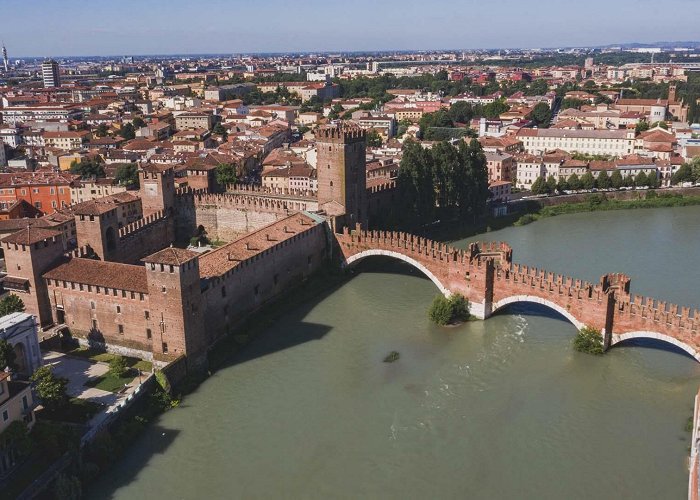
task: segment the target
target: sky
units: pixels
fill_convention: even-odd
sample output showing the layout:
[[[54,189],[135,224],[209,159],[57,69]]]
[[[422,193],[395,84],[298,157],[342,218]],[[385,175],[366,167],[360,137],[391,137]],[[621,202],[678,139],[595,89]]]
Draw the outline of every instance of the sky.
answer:
[[[496,48],[527,48],[601,45],[634,42],[697,40],[700,36],[696,26],[700,15],[700,0],[314,0],[0,0],[0,39],[6,44],[10,58],[62,56],[278,52],[405,50]]]

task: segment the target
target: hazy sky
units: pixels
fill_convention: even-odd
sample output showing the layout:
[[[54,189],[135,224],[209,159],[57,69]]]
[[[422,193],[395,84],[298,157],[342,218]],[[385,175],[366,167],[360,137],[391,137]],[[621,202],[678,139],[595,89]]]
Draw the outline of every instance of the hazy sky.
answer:
[[[607,44],[611,43],[692,40],[699,38],[700,0],[308,0],[10,0],[0,0],[0,37],[6,44],[10,57],[33,56],[211,53],[457,48],[545,47]]]

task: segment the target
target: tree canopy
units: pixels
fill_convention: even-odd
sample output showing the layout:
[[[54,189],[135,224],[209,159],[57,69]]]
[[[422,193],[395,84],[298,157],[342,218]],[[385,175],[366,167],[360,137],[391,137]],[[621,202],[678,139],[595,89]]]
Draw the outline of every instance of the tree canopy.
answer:
[[[468,144],[462,140],[457,148],[446,142],[439,142],[430,149],[425,149],[420,144],[410,141],[405,145],[398,176],[399,193],[405,225],[414,226],[432,221],[437,217],[441,219],[454,217],[476,219],[484,214],[489,194],[486,160],[480,145],[477,140],[473,139]]]
[[[25,309],[25,305],[21,298],[17,295],[12,293],[3,297],[0,301],[0,317],[16,312],[23,312]]]
[[[220,186],[224,187],[228,185],[236,183],[238,179],[237,174],[237,169],[235,164],[231,163],[224,163],[217,166],[215,173],[217,182]]]

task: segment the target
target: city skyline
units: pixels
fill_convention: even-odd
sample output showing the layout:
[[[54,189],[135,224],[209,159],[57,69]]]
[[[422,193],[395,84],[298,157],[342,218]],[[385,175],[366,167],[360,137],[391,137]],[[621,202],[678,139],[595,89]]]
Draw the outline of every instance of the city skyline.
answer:
[[[129,0],[116,5],[103,5],[98,9],[86,9],[87,3],[82,0],[69,0],[60,4],[46,0],[37,0],[30,11],[18,0],[8,0],[3,10],[6,22],[0,35],[10,53],[10,58],[37,57],[197,54],[421,50],[452,50],[599,46],[632,43],[653,43],[662,40],[692,40],[698,37],[692,21],[700,15],[700,4],[689,0],[671,0],[662,4],[648,0],[622,0],[613,4],[595,0],[586,4],[589,11],[607,13],[584,30],[572,29],[571,22],[561,22],[562,16],[574,22],[582,17],[571,1],[543,0],[535,10],[528,4],[511,0],[497,0],[486,8],[471,0],[464,5],[450,0],[439,0],[428,5],[415,3],[405,4],[392,0],[378,4],[363,0],[356,1],[350,9],[344,4],[307,0],[302,8],[291,10],[280,0],[271,0],[263,16],[259,7],[236,1],[213,0],[206,9],[193,9],[183,1],[156,2],[146,5]],[[26,26],[36,24],[36,14],[42,11],[42,37],[26,37]],[[672,22],[664,23],[663,18],[674,12],[683,13]],[[420,32],[405,28],[422,25]]]

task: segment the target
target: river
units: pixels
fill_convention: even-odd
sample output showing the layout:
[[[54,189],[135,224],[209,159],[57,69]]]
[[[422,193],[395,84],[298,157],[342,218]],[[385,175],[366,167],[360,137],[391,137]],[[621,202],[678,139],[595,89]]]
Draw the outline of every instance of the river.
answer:
[[[486,321],[445,329],[430,325],[425,311],[438,289],[407,264],[372,257],[361,264],[354,279],[282,318],[184,400],[181,406],[163,415],[90,492],[92,498],[146,499],[253,498],[374,498],[683,499],[687,490],[687,459],[690,434],[684,430],[700,380],[700,365],[683,353],[657,343],[624,344],[599,357],[573,352],[574,326],[539,306],[515,305]],[[605,272],[624,272],[632,276],[632,292],[689,305],[700,305],[700,230],[700,207],[569,214],[476,237],[510,242],[515,261],[597,282]],[[387,365],[381,359],[393,349],[401,353],[399,361]]]

